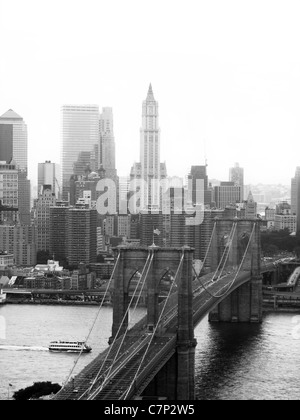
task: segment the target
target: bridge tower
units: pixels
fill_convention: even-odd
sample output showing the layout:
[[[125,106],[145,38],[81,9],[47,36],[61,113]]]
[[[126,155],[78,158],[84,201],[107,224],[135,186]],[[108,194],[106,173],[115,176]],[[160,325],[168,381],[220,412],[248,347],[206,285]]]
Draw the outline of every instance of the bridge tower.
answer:
[[[232,292],[232,294],[216,306],[210,314],[209,318],[210,322],[248,322],[255,323],[262,322],[262,286],[261,261],[260,221],[257,219],[230,219],[226,220],[216,220],[216,232],[212,240],[211,259],[211,272],[217,269],[221,256],[224,251],[225,244],[228,239],[234,222],[237,224],[236,232],[232,240],[232,245],[227,268],[229,270],[235,269],[241,262],[244,254],[247,248],[252,231],[254,231],[242,269],[251,273],[251,280],[247,283]]]
[[[176,352],[158,373],[154,379],[148,386],[144,392],[145,395],[158,395],[167,397],[172,400],[193,400],[195,396],[195,351],[197,343],[194,336],[193,313],[193,264],[194,250],[188,247],[182,248],[161,248],[154,246],[147,248],[134,248],[122,246],[117,249],[119,256],[119,263],[114,277],[113,296],[113,324],[111,342],[117,334],[122,335],[128,327],[128,315],[126,315],[127,307],[130,302],[129,293],[131,283],[135,275],[142,276],[141,283],[146,276],[146,285],[147,321],[149,332],[153,331],[157,325],[162,309],[162,305],[159,301],[160,286],[164,276],[169,272],[174,280],[177,273],[176,285],[169,300],[178,300],[178,314],[176,330],[177,330],[177,343]],[[159,328],[157,334],[164,334]]]

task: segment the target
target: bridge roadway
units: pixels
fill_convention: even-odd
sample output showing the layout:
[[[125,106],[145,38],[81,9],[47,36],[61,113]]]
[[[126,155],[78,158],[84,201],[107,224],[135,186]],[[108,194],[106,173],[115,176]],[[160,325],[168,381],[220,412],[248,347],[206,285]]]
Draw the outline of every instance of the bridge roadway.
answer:
[[[106,400],[115,400],[124,399],[130,385],[134,383],[126,399],[131,400],[140,395],[160,370],[174,354],[176,350],[177,322],[177,291],[170,296],[165,310],[165,314],[162,319],[156,335],[149,346],[151,339],[147,326],[147,317],[145,317],[128,332],[113,368],[109,371],[122,341],[122,336],[109,348],[99,355],[61,390],[54,398],[58,400],[101,399]],[[250,280],[251,271],[241,271],[233,286],[229,289],[235,276],[234,272],[225,275],[217,281],[212,281],[213,273],[200,278],[211,294],[223,297],[215,298],[204,290],[197,279],[193,282],[194,298],[193,302],[194,314],[194,322],[195,326],[219,303],[233,292],[238,287]],[[148,347],[148,352],[144,359],[144,354]],[[105,361],[109,350],[111,350],[109,356]],[[160,304],[162,310],[164,302]],[[139,371],[141,362],[143,363]],[[97,379],[93,385],[96,376]]]

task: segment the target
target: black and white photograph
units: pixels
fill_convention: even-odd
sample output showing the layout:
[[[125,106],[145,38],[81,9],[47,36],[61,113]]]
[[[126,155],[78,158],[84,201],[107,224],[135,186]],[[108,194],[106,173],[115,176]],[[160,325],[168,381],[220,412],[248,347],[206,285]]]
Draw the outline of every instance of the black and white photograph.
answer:
[[[49,400],[101,400],[99,415],[121,415],[133,418],[145,415],[200,415],[200,401],[300,400],[300,183],[300,4],[298,0],[91,0],[0,0],[0,401]]]

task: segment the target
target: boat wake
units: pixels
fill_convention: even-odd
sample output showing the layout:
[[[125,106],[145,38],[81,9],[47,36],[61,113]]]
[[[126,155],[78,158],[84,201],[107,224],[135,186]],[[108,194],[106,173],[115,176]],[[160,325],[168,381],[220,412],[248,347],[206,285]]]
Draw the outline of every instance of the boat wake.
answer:
[[[0,345],[0,352],[1,350],[18,351],[37,351],[41,352],[44,351],[48,351],[48,349],[47,347],[29,346],[22,346],[4,345]]]

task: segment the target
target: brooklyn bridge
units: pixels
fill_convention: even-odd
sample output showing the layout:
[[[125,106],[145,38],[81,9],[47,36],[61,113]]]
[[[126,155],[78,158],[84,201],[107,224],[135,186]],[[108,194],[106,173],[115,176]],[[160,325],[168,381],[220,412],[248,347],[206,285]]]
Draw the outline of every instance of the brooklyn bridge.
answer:
[[[107,293],[112,289],[113,301],[113,316],[112,335],[107,349],[98,356],[76,376],[72,376],[72,372],[61,390],[54,398],[58,400],[130,400],[146,397],[162,397],[171,400],[195,400],[195,351],[197,344],[194,334],[194,329],[208,314],[210,322],[229,322],[258,323],[262,321],[262,271],[273,268],[261,267],[260,220],[232,219],[230,220],[215,220],[214,226],[202,266],[209,274],[205,274],[194,266],[194,250],[188,247],[180,248],[161,248],[154,246],[147,248],[120,246],[116,251],[116,262],[111,278],[107,286]],[[130,325],[128,314],[138,306],[142,294],[146,295],[146,314],[136,325]],[[168,278],[168,288],[163,300],[161,296],[162,284],[166,284]],[[134,293],[129,293],[133,280],[138,278]],[[100,305],[98,316],[101,312],[102,306]]]

